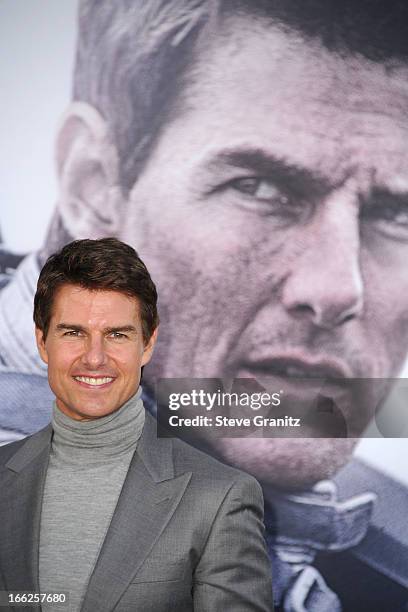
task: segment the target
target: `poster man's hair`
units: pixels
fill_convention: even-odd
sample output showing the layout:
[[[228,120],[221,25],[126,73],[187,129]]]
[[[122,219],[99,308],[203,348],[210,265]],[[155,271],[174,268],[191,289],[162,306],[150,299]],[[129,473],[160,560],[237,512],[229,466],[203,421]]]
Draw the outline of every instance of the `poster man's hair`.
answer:
[[[219,21],[229,16],[243,16],[250,14],[268,19],[275,26],[288,30],[294,30],[306,38],[318,39],[327,49],[335,53],[360,55],[373,61],[408,60],[408,2],[402,0],[252,0],[81,0],[79,14],[79,31],[74,82],[74,99],[91,103],[106,119],[119,155],[122,188],[127,191],[133,185],[160,133],[161,128],[175,111],[178,95],[188,83],[188,70],[195,60],[196,43],[199,39],[204,42],[215,39],[210,36]]]

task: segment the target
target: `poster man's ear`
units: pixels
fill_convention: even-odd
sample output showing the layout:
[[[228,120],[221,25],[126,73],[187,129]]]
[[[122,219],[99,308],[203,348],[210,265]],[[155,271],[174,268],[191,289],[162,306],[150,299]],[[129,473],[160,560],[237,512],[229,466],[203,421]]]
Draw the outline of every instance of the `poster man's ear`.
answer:
[[[106,122],[95,108],[83,102],[73,102],[62,119],[56,142],[56,158],[59,183],[59,196],[58,205],[60,214],[66,228],[75,239],[86,238],[98,238],[109,235],[116,235],[122,199],[119,184],[118,159],[116,148],[109,138]]]

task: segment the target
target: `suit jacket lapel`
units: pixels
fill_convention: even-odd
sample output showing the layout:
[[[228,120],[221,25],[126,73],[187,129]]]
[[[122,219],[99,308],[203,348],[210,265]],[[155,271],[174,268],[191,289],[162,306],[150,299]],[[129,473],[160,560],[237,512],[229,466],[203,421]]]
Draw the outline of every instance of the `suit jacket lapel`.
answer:
[[[146,420],[143,432],[123,486],[114,515],[89,584],[81,612],[106,612],[113,609],[135,575],[142,566],[144,561],[175,511],[191,477],[190,472],[175,478],[172,454],[172,439],[158,439],[156,435],[156,421],[146,412]]]
[[[12,590],[39,591],[38,578],[38,551],[42,498],[49,455],[52,430],[50,425],[45,429],[27,440],[5,465],[7,469],[2,476],[0,510],[0,514],[3,525],[2,529],[4,536],[1,546],[1,565],[7,589]]]

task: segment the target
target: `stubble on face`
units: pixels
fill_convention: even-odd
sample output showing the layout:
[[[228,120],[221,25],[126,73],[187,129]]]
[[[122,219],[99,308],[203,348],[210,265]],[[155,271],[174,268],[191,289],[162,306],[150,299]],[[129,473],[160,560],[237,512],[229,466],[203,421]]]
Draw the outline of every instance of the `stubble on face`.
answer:
[[[226,25],[219,47],[216,36],[195,71],[195,81],[185,94],[188,101],[184,113],[166,126],[150,159],[131,192],[122,237],[138,247],[157,281],[162,304],[161,315],[165,337],[150,370],[150,377],[230,377],[275,373],[278,361],[281,373],[294,366],[307,374],[318,366],[330,376],[334,369],[345,377],[389,377],[397,374],[405,358],[408,339],[407,304],[400,297],[408,294],[408,278],[405,264],[408,246],[408,217],[406,169],[408,162],[408,124],[404,110],[408,101],[404,67],[388,75],[384,67],[360,58],[333,56],[320,46],[250,20],[233,19]],[[333,473],[348,457],[355,441],[263,440],[248,440],[239,444],[228,439],[217,448],[224,458],[272,482],[308,483]],[[367,413],[359,426],[361,432],[371,415]]]

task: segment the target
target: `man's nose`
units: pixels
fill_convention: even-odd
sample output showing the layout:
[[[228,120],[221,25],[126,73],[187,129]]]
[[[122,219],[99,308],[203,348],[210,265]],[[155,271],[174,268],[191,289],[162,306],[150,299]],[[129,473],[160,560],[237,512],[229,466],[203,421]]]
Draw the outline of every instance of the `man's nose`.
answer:
[[[104,343],[104,338],[98,335],[99,336],[90,336],[86,342],[84,351],[81,358],[82,362],[86,367],[90,369],[95,370],[106,364],[107,358]]]
[[[283,286],[282,300],[285,308],[293,317],[307,319],[318,328],[333,329],[359,316],[363,308],[363,281],[360,268],[360,245],[358,215],[349,209],[340,213],[336,206],[331,206],[309,228],[303,247],[292,264],[290,272]]]

